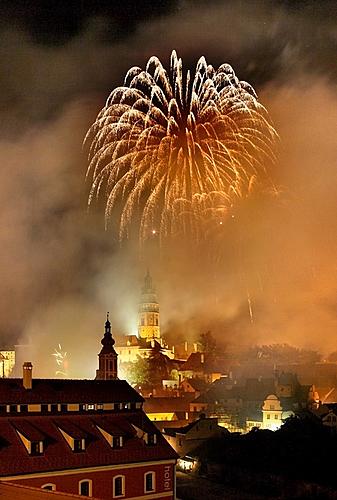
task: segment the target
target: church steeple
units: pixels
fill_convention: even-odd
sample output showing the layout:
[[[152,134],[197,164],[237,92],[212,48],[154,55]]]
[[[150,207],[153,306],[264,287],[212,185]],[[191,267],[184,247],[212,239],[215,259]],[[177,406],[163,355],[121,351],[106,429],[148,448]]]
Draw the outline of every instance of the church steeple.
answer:
[[[105,380],[118,378],[117,373],[117,360],[118,356],[114,348],[115,341],[112,337],[111,330],[111,324],[109,320],[109,311],[107,317],[105,324],[105,331],[104,336],[101,341],[102,347],[101,351],[98,355],[99,361],[99,367],[96,371],[96,379]]]
[[[159,305],[157,300],[156,291],[153,285],[152,278],[148,269],[146,276],[144,278],[144,284],[142,288],[141,299],[140,299],[138,315],[138,336],[147,340],[155,339],[160,340],[159,311]]]

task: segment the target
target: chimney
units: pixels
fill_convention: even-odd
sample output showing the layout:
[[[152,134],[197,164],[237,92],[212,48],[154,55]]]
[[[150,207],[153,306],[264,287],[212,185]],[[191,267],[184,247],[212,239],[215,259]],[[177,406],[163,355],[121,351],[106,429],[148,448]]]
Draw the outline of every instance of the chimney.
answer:
[[[23,387],[26,389],[32,389],[32,369],[33,367],[31,362],[24,362],[23,367]]]

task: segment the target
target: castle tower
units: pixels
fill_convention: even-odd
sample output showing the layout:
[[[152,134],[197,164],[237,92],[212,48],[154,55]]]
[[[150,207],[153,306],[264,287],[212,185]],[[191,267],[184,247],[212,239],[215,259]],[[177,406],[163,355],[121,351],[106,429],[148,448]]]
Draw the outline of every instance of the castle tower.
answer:
[[[117,379],[117,361],[118,355],[113,347],[115,342],[111,334],[111,324],[109,320],[109,311],[107,314],[107,319],[105,323],[105,331],[104,336],[101,341],[103,347],[98,355],[99,361],[99,367],[96,371],[96,380],[102,380]]]
[[[147,340],[156,339],[160,339],[159,312],[159,305],[157,299],[156,292],[153,286],[151,274],[148,271],[145,277],[142,289],[141,299],[139,304],[138,317],[138,336]]]

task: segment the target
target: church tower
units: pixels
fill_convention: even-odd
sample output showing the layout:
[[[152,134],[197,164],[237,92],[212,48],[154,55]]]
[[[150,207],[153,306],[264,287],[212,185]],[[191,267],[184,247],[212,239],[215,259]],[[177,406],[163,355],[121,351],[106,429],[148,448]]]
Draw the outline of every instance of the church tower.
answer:
[[[157,299],[156,292],[153,286],[152,278],[148,270],[147,272],[142,289],[141,299],[139,304],[138,317],[138,336],[149,341],[153,339],[160,340],[159,311],[159,305]]]
[[[105,323],[105,331],[104,336],[101,341],[103,347],[98,355],[99,361],[99,367],[96,371],[96,380],[102,380],[117,379],[117,361],[118,355],[113,347],[115,342],[111,334],[111,324],[109,320],[109,311],[107,314],[107,319]]]

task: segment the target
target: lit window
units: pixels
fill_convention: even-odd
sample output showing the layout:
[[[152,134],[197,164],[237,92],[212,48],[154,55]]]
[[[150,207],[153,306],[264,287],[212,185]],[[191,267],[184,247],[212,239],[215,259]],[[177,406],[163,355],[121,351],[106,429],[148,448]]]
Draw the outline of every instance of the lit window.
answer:
[[[125,496],[125,476],[120,475],[113,478],[113,498],[121,497]]]
[[[87,404],[86,407],[87,410],[95,410],[95,404]]]
[[[79,482],[79,495],[83,496],[87,496],[91,497],[92,495],[92,480],[84,479]]]
[[[52,483],[48,483],[40,487],[42,488],[42,489],[54,491],[56,490],[56,485]]]
[[[155,473],[153,472],[149,472],[144,475],[144,493],[156,491],[155,490]]]

